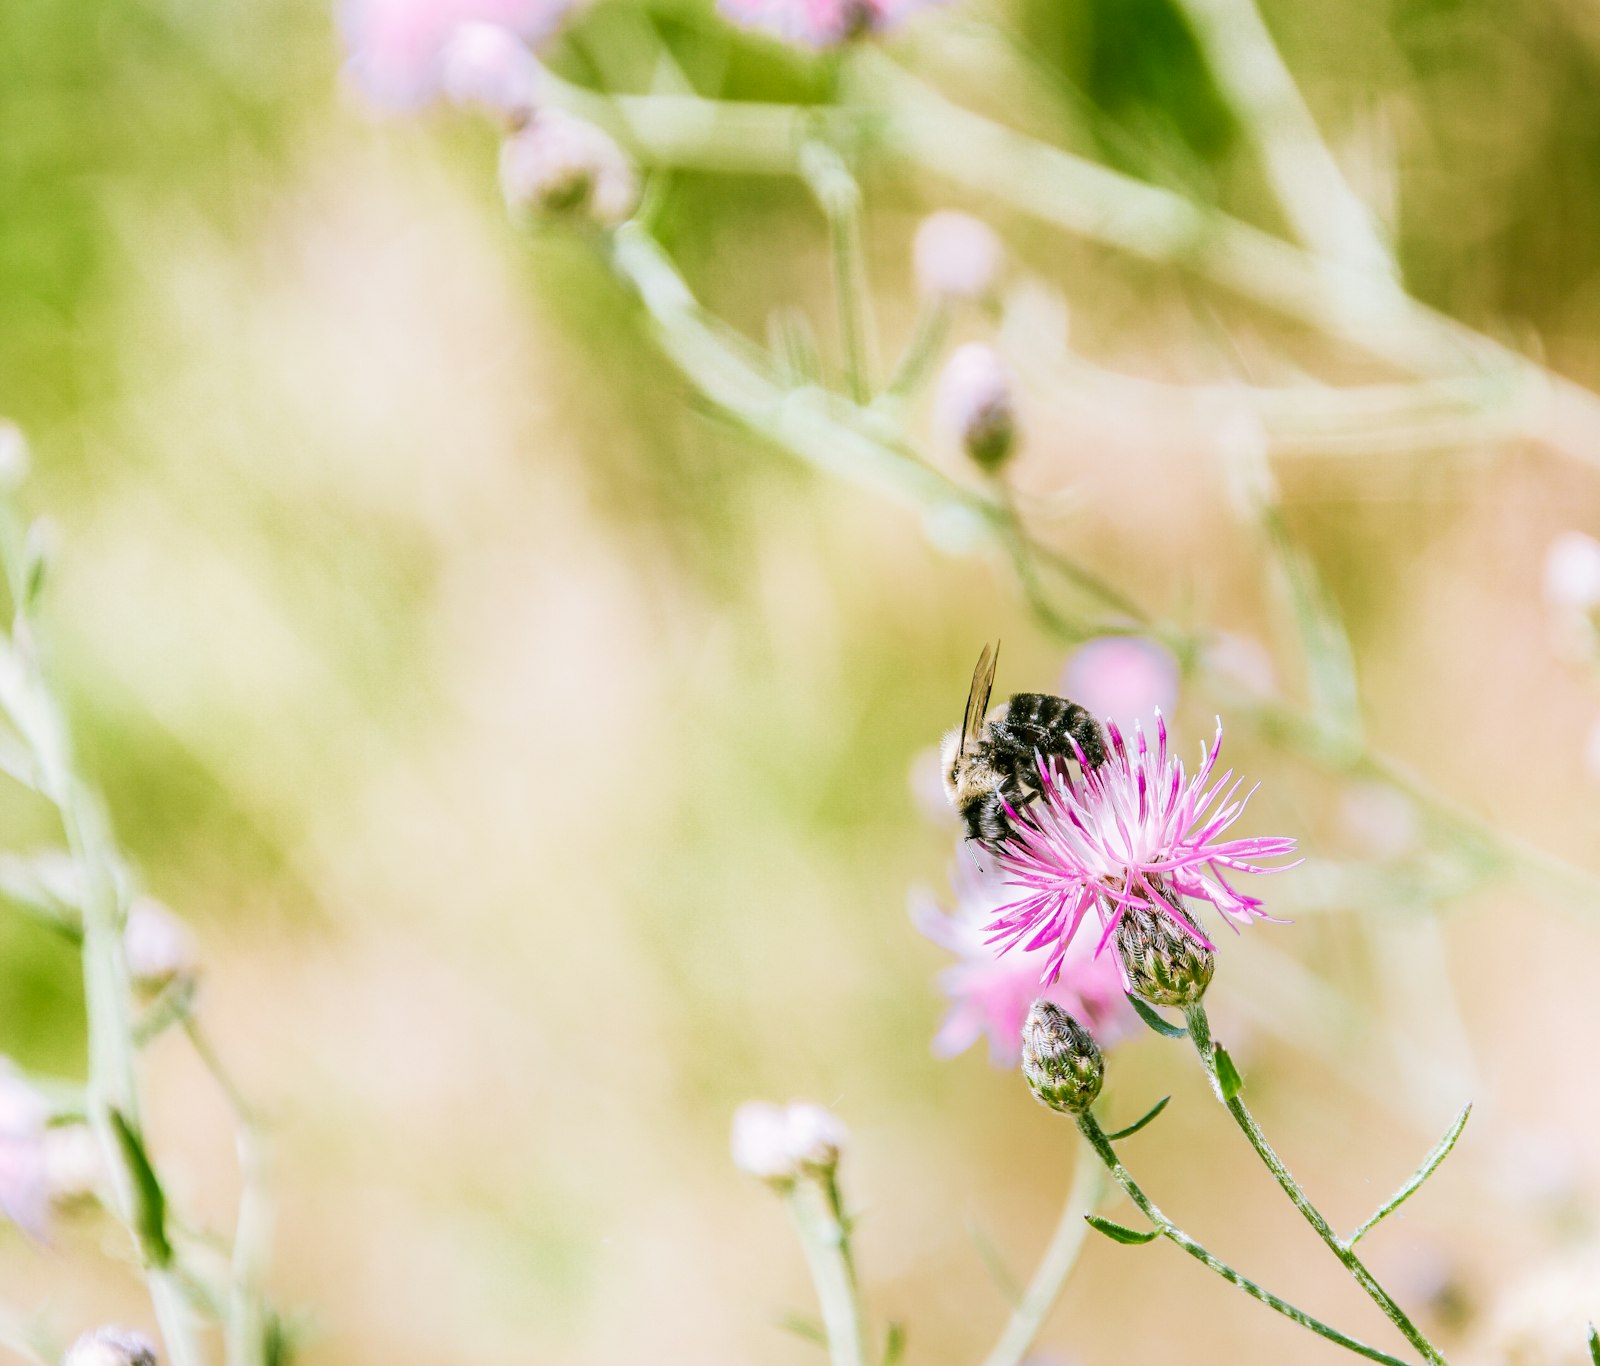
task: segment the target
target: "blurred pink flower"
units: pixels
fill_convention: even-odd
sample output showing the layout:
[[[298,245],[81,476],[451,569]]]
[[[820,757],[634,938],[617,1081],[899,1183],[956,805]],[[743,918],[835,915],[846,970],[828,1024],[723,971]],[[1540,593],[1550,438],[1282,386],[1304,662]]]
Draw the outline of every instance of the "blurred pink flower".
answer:
[[[0,1213],[34,1237],[44,1237],[50,1201],[45,1151],[45,1137],[49,1111],[48,1103],[8,1060],[0,1059]]]
[[[1022,1028],[1032,1002],[1042,997],[1061,1007],[1089,1028],[1103,1048],[1123,1037],[1137,1020],[1126,998],[1120,967],[1113,953],[1095,954],[1092,942],[1086,938],[1073,947],[1057,980],[1047,987],[1039,985],[1048,955],[1047,951],[1022,951],[1001,955],[985,942],[984,925],[1012,895],[996,871],[980,866],[978,850],[970,843],[961,844],[951,879],[956,900],[953,910],[944,910],[930,895],[913,899],[912,921],[924,936],[955,954],[959,961],[939,974],[939,986],[952,1003],[931,1045],[937,1057],[953,1057],[987,1035],[991,1061],[998,1067],[1016,1066],[1020,1056]]]
[[[1179,667],[1175,656],[1161,644],[1139,637],[1107,636],[1085,643],[1070,657],[1062,677],[1062,693],[1087,708],[1097,719],[1112,720],[1125,729],[1137,722],[1150,723],[1158,711],[1171,711],[1176,704],[1179,688]]]
[[[944,210],[929,214],[918,227],[913,244],[913,266],[919,292],[930,299],[946,298],[979,301],[991,295],[1004,264],[1004,249],[995,232],[977,218],[956,211]]]
[[[438,94],[444,79],[447,48],[459,27],[474,23],[501,27],[529,44],[551,35],[572,7],[573,0],[343,0],[339,10],[339,23],[349,55],[347,71],[366,94],[380,105],[396,109],[416,108]],[[471,86],[465,74],[458,73],[458,81]]]
[[[1170,913],[1201,943],[1210,944],[1180,904],[1184,896],[1209,902],[1230,921],[1266,917],[1261,901],[1235,891],[1224,872],[1263,873],[1280,870],[1260,861],[1293,853],[1295,841],[1284,837],[1219,838],[1242,814],[1251,792],[1235,799],[1243,779],[1232,782],[1232,769],[1211,783],[1222,734],[1220,719],[1213,742],[1202,748],[1201,768],[1188,780],[1182,762],[1169,753],[1165,721],[1156,715],[1157,746],[1152,752],[1140,728],[1129,741],[1114,722],[1108,726],[1107,756],[1099,766],[1074,772],[1065,765],[1042,766],[1043,795],[1013,817],[1014,836],[998,849],[997,860],[1011,887],[1026,893],[1001,907],[986,927],[990,943],[1044,953],[1043,982],[1057,980],[1081,924],[1092,908],[1102,923],[1096,953],[1109,942],[1124,909],[1135,904]]]
[[[720,9],[730,20],[744,27],[765,31],[783,40],[820,48],[835,47],[853,38],[891,28],[916,9],[926,7],[936,0],[720,0]]]

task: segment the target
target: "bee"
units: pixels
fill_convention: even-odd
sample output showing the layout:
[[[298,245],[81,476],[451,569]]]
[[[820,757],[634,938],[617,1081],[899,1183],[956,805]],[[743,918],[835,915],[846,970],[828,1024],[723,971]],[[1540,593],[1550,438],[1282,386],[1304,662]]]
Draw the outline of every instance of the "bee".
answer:
[[[940,752],[947,796],[966,824],[966,836],[996,847],[1013,834],[1005,805],[1017,811],[1041,793],[1039,755],[1046,759],[1076,759],[1080,749],[1085,766],[1095,768],[1105,759],[1105,739],[1099,723],[1085,707],[1057,695],[1022,692],[992,709],[988,707],[998,655],[998,646],[985,646],[973,675],[962,726],[946,735]]]

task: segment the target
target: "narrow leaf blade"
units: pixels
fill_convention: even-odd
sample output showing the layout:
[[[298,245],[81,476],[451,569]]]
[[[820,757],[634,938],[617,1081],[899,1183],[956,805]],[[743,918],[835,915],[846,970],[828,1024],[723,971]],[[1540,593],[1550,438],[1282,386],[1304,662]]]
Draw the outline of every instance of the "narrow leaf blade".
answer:
[[[164,1192],[147,1155],[142,1138],[131,1123],[120,1111],[112,1108],[110,1117],[120,1151],[134,1183],[134,1225],[144,1257],[155,1267],[165,1267],[171,1264],[172,1251],[166,1232],[166,1209]]]
[[[1213,1043],[1213,1053],[1218,1083],[1224,1102],[1234,1100],[1242,1091],[1243,1087],[1242,1078],[1226,1050],[1220,1043]]]
[[[1087,1213],[1084,1217],[1087,1223],[1097,1231],[1116,1242],[1127,1245],[1141,1245],[1150,1243],[1160,1235],[1157,1229],[1142,1232],[1125,1227],[1101,1216]]]
[[[1107,1135],[1108,1141],[1115,1142],[1131,1136],[1152,1122],[1165,1108],[1171,1100],[1170,1094],[1160,1100],[1140,1118],[1133,1123],[1111,1134]]]
[[[1420,1188],[1450,1153],[1464,1130],[1472,1109],[1470,1102],[1464,1107],[1448,1130],[1404,1184],[1364,1223],[1346,1241],[1346,1246],[1351,1247]]]
[[[1174,1039],[1186,1037],[1187,1027],[1180,1025],[1176,1025],[1168,1021],[1146,1003],[1129,993],[1127,999],[1142,1021],[1153,1030],[1164,1037]]]
[[[904,1355],[907,1337],[904,1323],[892,1320],[888,1326],[885,1346],[882,1358],[882,1366],[898,1366]]]
[[[1600,1366],[1600,1334],[1596,1330],[1595,1325],[1591,1322],[1588,1326],[1588,1343],[1591,1359],[1595,1366]]]

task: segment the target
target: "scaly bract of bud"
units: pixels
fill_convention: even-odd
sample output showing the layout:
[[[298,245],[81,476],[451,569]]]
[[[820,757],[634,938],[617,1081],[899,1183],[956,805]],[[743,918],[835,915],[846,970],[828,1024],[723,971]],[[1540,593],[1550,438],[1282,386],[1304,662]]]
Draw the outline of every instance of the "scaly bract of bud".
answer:
[[[1151,906],[1135,905],[1125,907],[1116,928],[1116,946],[1131,994],[1151,1005],[1187,1007],[1200,1002],[1215,972],[1215,951],[1185,929],[1172,914]]]
[[[1057,1005],[1041,999],[1032,1006],[1023,1029],[1022,1073],[1039,1103],[1061,1113],[1081,1114],[1088,1110],[1100,1093],[1104,1078],[1103,1054],[1091,1033]]]

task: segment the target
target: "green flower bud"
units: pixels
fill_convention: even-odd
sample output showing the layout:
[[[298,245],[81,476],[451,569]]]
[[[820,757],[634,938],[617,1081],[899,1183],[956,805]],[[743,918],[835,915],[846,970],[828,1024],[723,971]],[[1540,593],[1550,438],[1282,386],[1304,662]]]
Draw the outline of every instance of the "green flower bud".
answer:
[[[1116,931],[1116,946],[1131,994],[1150,1005],[1186,1007],[1199,1003],[1210,983],[1215,969],[1215,951],[1203,944],[1177,921],[1174,915],[1157,907],[1125,906]]]
[[[1062,1113],[1081,1114],[1098,1098],[1104,1079],[1103,1053],[1089,1031],[1054,1003],[1040,999],[1033,1004],[1023,1028],[1022,1072],[1037,1100],[1048,1107]]]

